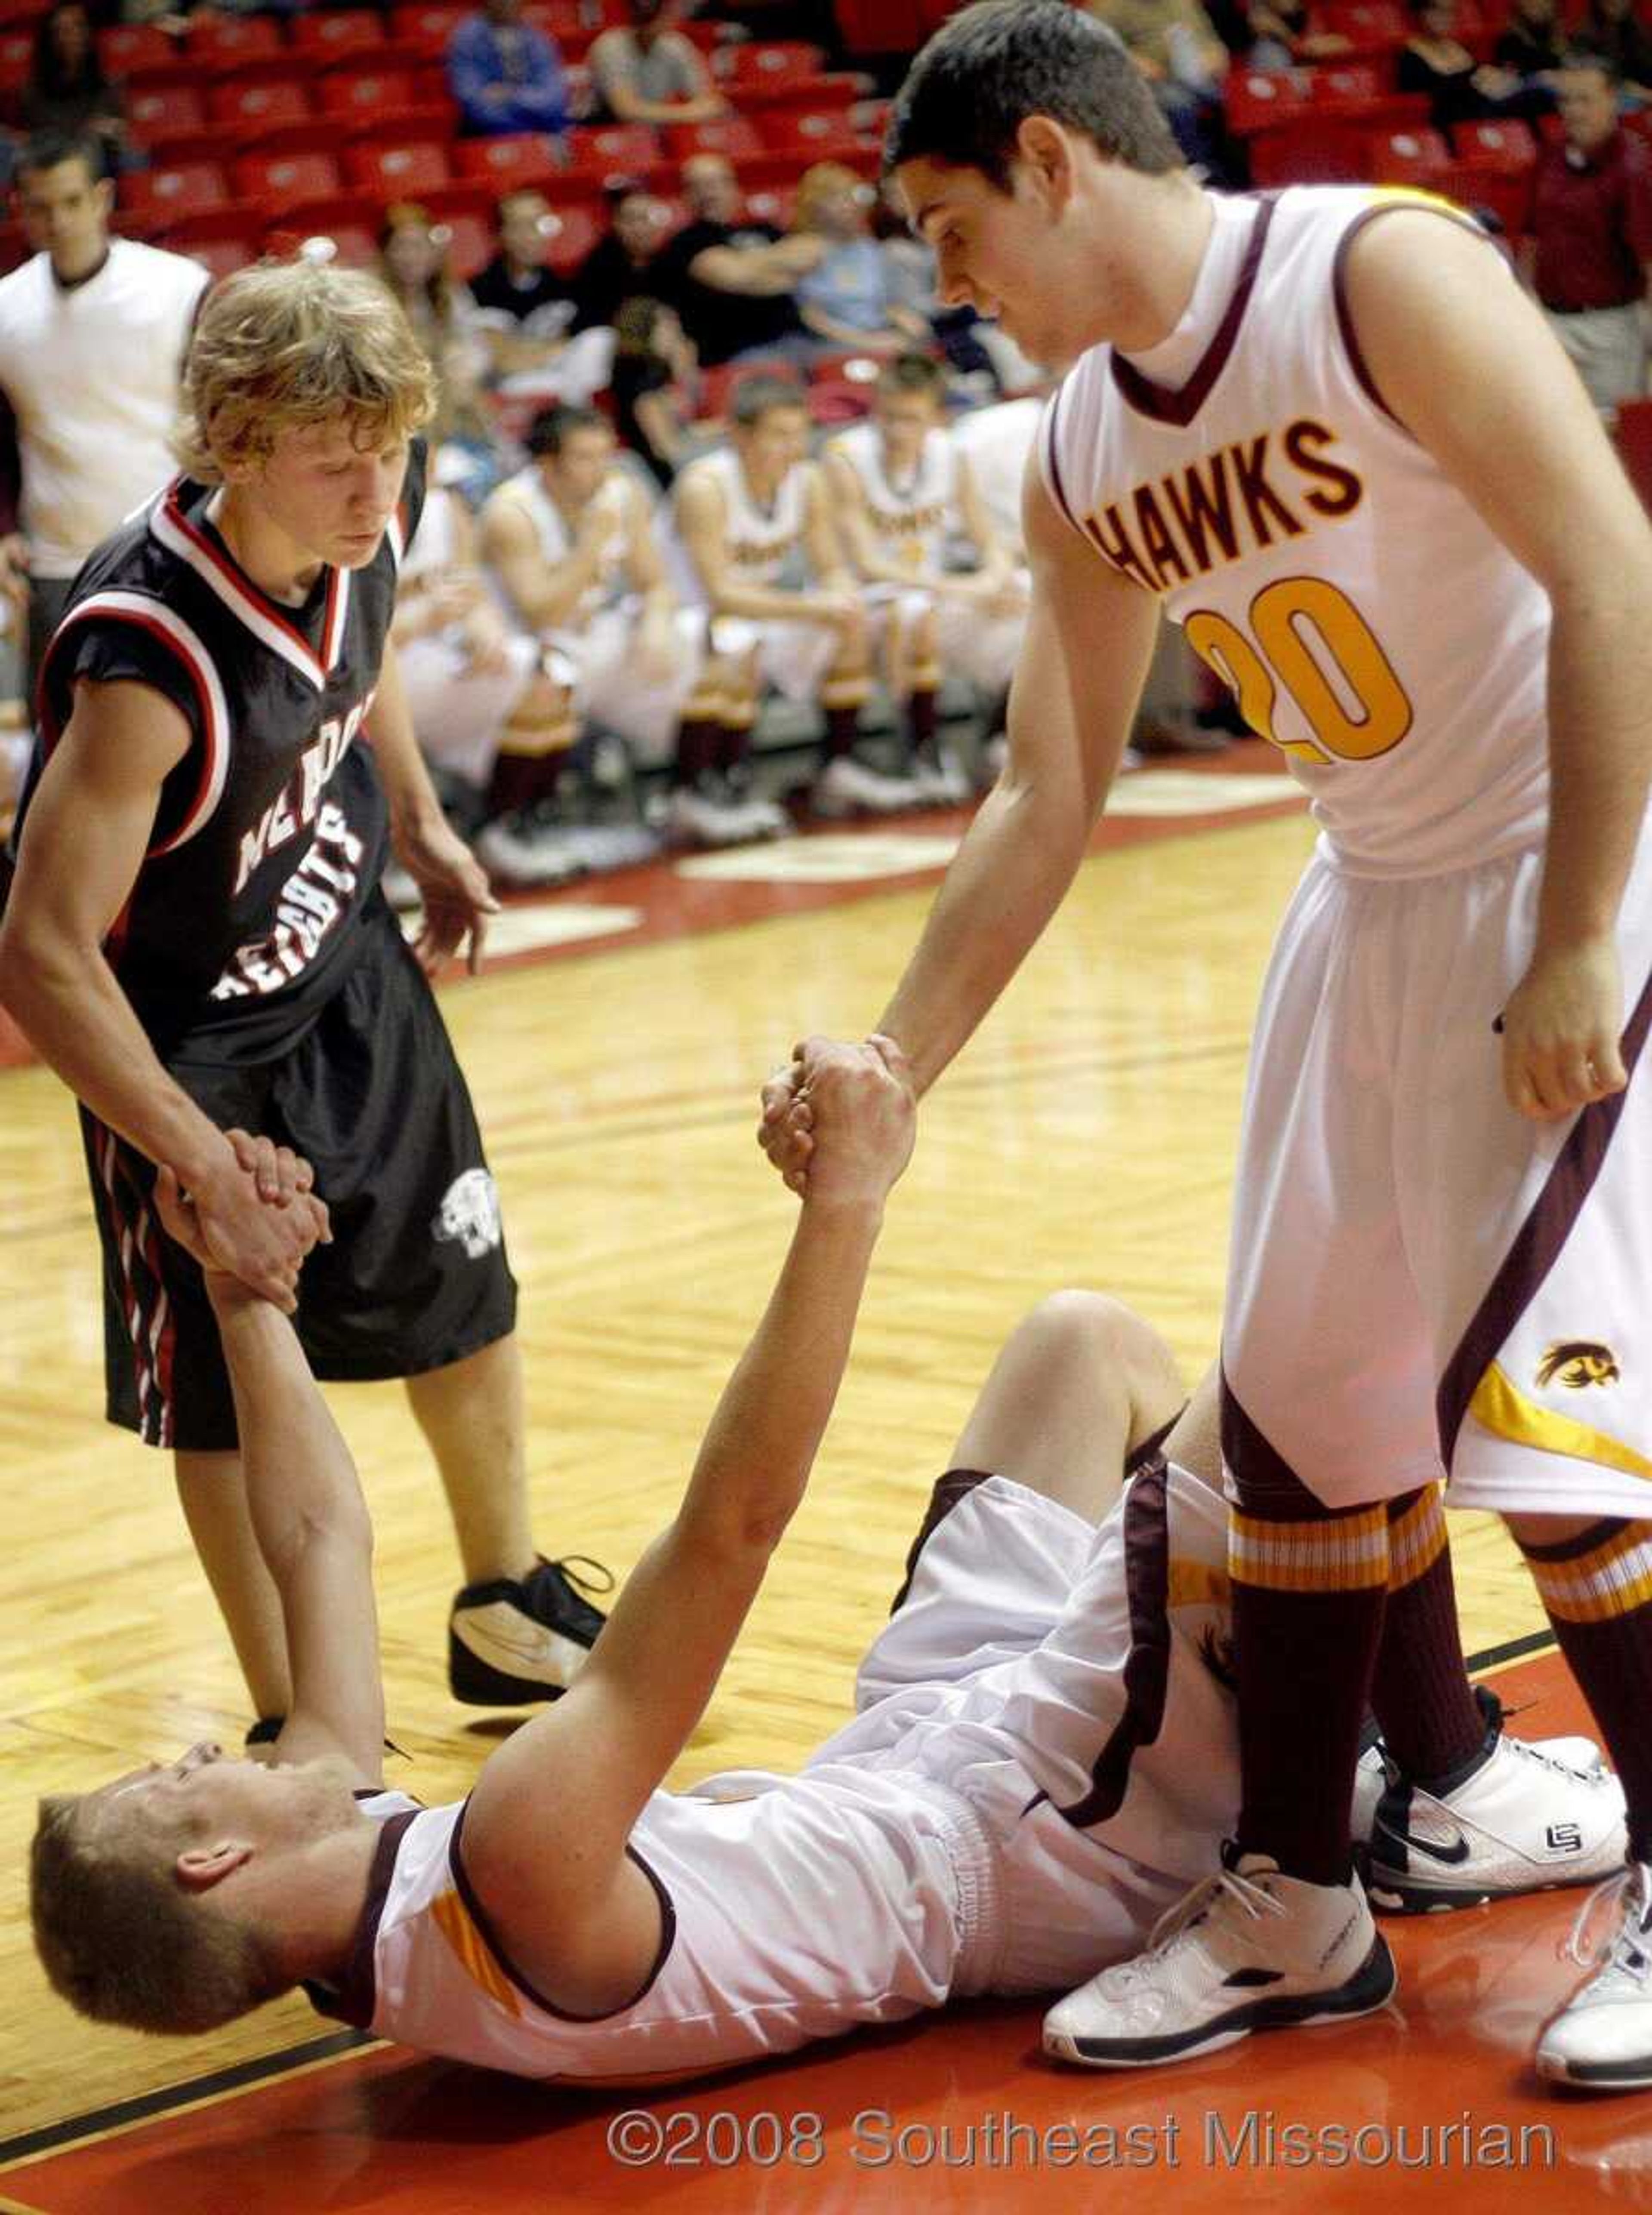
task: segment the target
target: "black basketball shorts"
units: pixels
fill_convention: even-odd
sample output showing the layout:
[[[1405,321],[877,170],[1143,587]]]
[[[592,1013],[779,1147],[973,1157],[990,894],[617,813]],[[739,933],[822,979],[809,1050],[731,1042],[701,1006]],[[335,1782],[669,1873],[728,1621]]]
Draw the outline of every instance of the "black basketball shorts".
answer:
[[[333,1243],[316,1248],[302,1268],[295,1327],[316,1377],[335,1380],[397,1378],[445,1366],[507,1335],[515,1324],[516,1289],[505,1252],[498,1203],[469,1095],[433,994],[387,908],[367,926],[364,950],[342,987],[284,1058],[242,1070],[176,1063],[170,1072],[217,1125],[269,1136],[307,1157],[331,1213]],[[150,1199],[155,1172],[148,1160],[83,1109],[82,1126],[103,1257],[107,1415],[151,1444],[193,1451],[234,1451],[238,1439],[230,1384],[200,1267],[161,1231]]]

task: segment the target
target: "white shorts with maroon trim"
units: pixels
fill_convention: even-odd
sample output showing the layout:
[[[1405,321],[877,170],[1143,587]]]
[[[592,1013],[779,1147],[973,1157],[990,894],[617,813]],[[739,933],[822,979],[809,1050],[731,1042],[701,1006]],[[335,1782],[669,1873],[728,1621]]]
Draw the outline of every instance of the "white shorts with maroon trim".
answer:
[[[1652,1077],[1643,1048],[1652,1016],[1652,840],[1643,830],[1618,926],[1630,1083],[1625,1093],[1556,1123],[1532,1123],[1505,1102],[1497,1017],[1530,959],[1543,856],[1529,849],[1470,869],[1417,880],[1360,879],[1316,859],[1296,893],[1276,944],[1256,1033],[1236,1195],[1223,1364],[1231,1393],[1268,1446],[1319,1500],[1339,1508],[1397,1494],[1449,1472],[1452,1504],[1518,1512],[1648,1517],[1652,1507]]]

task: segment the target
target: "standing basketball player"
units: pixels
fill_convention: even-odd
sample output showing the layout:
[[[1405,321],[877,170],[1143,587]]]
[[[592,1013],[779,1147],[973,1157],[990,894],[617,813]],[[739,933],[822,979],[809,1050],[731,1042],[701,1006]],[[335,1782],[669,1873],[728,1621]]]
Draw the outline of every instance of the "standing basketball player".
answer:
[[[898,356],[878,374],[872,417],[830,439],[822,459],[844,542],[875,614],[891,693],[906,714],[911,752],[909,771],[926,799],[946,805],[969,798],[969,785],[955,758],[940,745],[937,727],[938,692],[947,674],[973,679],[1000,706],[1016,663],[1026,617],[1026,592],[994,530],[967,463],[943,420],[945,371],[931,357],[917,353]]]
[[[1260,2027],[1380,2005],[1393,1974],[1349,1867],[1347,1786],[1385,1601],[1426,1629],[1445,1555],[1419,1555],[1409,1524],[1418,1491],[1444,1470],[1456,1502],[1504,1512],[1626,1784],[1631,1856],[1610,1958],[1543,2034],[1539,2068],[1583,2084],[1652,2083],[1652,1386],[1643,1290],[1652,1267],[1652,1075],[1635,1071],[1652,1009],[1652,844],[1644,835],[1652,684],[1652,537],[1573,371],[1477,226],[1451,206],[1386,191],[1318,189],[1225,199],[1191,180],[1118,42],[1058,0],[991,0],[951,20],[917,61],[892,119],[888,151],[912,222],[938,253],[945,298],[995,313],[1024,350],[1068,371],[1047,412],[1025,492],[1035,603],[1015,686],[1008,771],[973,825],[881,1027],[905,1046],[921,1092],[967,1038],[1060,900],[1114,775],[1163,604],[1311,790],[1322,838],[1280,933],[1256,1031],[1239,1164],[1223,1359],[1244,1801],[1227,1862],[1158,1947],[1057,2008],[1047,2033],[1056,2053],[1120,2067],[1204,2052]],[[1266,2005],[1231,1979],[1265,1932]],[[773,1120],[771,1148],[796,1178],[804,1153]]]
[[[169,2032],[211,2028],[300,1981],[322,2010],[414,2046],[537,2078],[634,2080],[743,2062],[973,1993],[1045,1991],[1131,1949],[1231,1819],[1237,1789],[1213,1377],[1186,1413],[1170,1353],[1145,1322],[1109,1301],[1070,1293],[1047,1302],[1010,1336],[934,1492],[892,1615],[857,1671],[855,1715],[794,1777],[740,1770],[679,1795],[660,1789],[706,1703],[804,1485],[839,1383],[886,1197],[912,1146],[912,1101],[885,1041],[821,1055],[808,1108],[820,1145],[810,1191],[768,1306],[716,1408],[676,1515],[640,1560],[592,1660],[567,1698],[491,1754],[466,1800],[429,1810],[382,1786],[384,1708],[372,1603],[370,1526],[353,1469],[284,1317],[230,1277],[208,1272],[244,1428],[253,1511],[297,1629],[299,1697],[269,1770],[200,1746],[89,1793],[43,1801],[32,1856],[33,1930],[53,1987],[93,2017]],[[1623,1851],[1623,1795],[1587,1740],[1529,1747],[1500,1734],[1494,1701],[1481,1730],[1498,1803],[1490,1829],[1453,1796],[1399,1803],[1472,1839],[1452,1868],[1458,1904],[1607,1870]],[[200,1242],[167,1181],[158,1203],[180,1239]]]
[[[198,1267],[157,1232],[150,1195],[160,1164],[189,1189],[216,1263],[292,1309],[316,1371],[333,1379],[401,1377],[441,1470],[467,1570],[449,1633],[451,1675],[458,1696],[488,1703],[547,1697],[563,1687],[600,1624],[554,1566],[537,1564],[527,1525],[514,1290],[472,1109],[432,994],[378,887],[390,837],[425,899],[424,958],[433,966],[468,941],[474,967],[491,902],[478,869],[445,825],[420,760],[388,638],[399,550],[419,520],[423,459],[412,438],[431,410],[431,373],[400,314],[360,275],[301,263],[257,266],[217,289],[203,310],[186,371],[185,476],[105,542],[87,561],[44,661],[41,731],[20,813],[16,875],[0,942],[0,995],[78,1099],[103,1253],[108,1416],[174,1453],[182,1506],[261,1720],[285,1713],[292,1686],[281,1613],[248,1518],[230,1384]],[[273,1134],[309,1159],[341,1236],[310,1261],[300,1285],[290,1220],[261,1202],[223,1133],[233,1126]]]

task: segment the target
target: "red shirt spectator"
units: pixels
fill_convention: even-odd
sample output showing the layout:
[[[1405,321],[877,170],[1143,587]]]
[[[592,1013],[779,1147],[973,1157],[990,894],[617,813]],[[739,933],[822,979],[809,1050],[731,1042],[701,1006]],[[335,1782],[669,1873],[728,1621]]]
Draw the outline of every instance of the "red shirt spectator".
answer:
[[[1618,126],[1614,111],[1608,134],[1587,147],[1569,139],[1545,150],[1534,172],[1529,229],[1535,245],[1535,291],[1546,308],[1559,313],[1624,306],[1640,301],[1646,289],[1646,265],[1652,262],[1652,166],[1645,149]],[[1594,78],[1598,73],[1579,71],[1575,75]]]

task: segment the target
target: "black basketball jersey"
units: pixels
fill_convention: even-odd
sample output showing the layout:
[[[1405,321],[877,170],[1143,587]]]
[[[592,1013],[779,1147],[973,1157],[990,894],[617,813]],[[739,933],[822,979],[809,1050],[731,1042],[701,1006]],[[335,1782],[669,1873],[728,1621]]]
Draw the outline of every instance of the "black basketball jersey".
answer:
[[[364,733],[393,616],[397,567],[423,505],[424,451],[415,445],[398,513],[370,565],[356,570],[324,568],[302,609],[276,604],[247,578],[208,519],[209,491],[181,479],[98,547],[84,564],[42,664],[36,721],[39,733],[14,836],[21,838],[33,788],[71,712],[76,679],[136,679],[164,692],[191,723],[192,745],[164,782],[150,850],[103,950],[146,1031],[165,1058],[218,1064],[262,1062],[287,1050],[346,979],[359,948],[363,910],[376,894],[387,844],[387,806]]]

